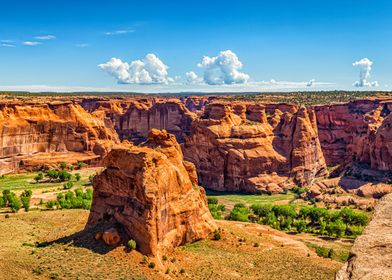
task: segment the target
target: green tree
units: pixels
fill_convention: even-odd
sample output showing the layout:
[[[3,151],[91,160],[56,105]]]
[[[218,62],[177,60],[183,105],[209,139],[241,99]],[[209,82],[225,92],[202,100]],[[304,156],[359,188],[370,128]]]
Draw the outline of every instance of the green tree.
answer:
[[[297,231],[297,232],[301,233],[306,231],[307,227],[307,225],[305,221],[301,219],[302,220],[297,220],[294,225]]]
[[[262,217],[266,217],[272,210],[272,205],[270,204],[254,204],[250,206],[250,208],[253,212],[253,213],[261,218]]]
[[[81,177],[82,176],[78,173],[77,173],[73,176],[75,176],[76,181],[80,181]]]
[[[12,212],[16,213],[17,212],[20,210],[21,206],[22,206],[20,201],[18,197],[13,193],[11,193],[11,195],[9,197],[9,207],[11,208]]]
[[[80,161],[76,164],[78,165],[78,169],[82,169],[86,164],[83,162]]]
[[[232,220],[245,222],[249,222],[249,214],[250,214],[248,209],[244,204],[240,203],[235,205],[234,206],[233,210],[230,213],[229,219]]]
[[[34,179],[37,183],[43,179],[43,177],[44,177],[42,172],[39,172],[34,178]]]
[[[65,170],[67,168],[67,164],[65,162],[61,162],[59,166],[61,170]]]

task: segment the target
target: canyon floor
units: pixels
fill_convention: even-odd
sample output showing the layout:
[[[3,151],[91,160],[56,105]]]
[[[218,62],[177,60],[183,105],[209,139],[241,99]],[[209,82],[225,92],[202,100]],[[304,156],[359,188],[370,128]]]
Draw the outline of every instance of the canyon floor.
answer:
[[[177,248],[167,256],[167,261],[150,259],[146,261],[142,255],[135,251],[127,252],[124,246],[109,248],[89,234],[83,232],[89,212],[84,210],[49,210],[12,214],[8,219],[5,214],[0,215],[0,262],[1,279],[170,279],[174,278],[189,279],[332,279],[341,266],[342,262],[320,257],[306,244],[332,247],[338,250],[349,250],[352,242],[348,240],[324,240],[308,234],[292,235],[273,230],[266,226],[230,221],[217,221],[218,225],[223,231],[222,238],[217,241],[208,239]],[[157,265],[150,269],[147,264],[153,260]]]

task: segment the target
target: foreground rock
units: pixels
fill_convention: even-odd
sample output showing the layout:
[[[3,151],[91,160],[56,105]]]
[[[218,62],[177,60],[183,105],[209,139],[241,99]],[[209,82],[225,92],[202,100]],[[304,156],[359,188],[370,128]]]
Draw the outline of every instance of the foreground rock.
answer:
[[[157,255],[161,252],[183,244],[205,238],[217,228],[209,211],[204,190],[195,184],[196,173],[192,164],[184,162],[180,147],[174,136],[165,131],[153,130],[149,133],[148,139],[142,147],[122,148],[113,149],[106,158],[107,169],[94,179],[94,194],[92,208],[88,223],[90,226],[106,222],[115,221],[121,224],[128,236],[136,241],[138,249],[144,254],[151,255]]]
[[[361,236],[357,238],[351,251],[351,257],[342,269],[338,273],[336,279],[339,280],[352,280],[356,279],[367,280],[392,279],[392,197],[392,193],[382,198],[376,207],[374,215],[372,220]]]

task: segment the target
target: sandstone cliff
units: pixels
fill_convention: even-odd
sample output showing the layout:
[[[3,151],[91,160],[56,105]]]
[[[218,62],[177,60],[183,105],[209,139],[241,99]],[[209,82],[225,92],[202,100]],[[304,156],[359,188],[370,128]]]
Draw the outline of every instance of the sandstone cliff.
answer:
[[[392,279],[392,223],[392,194],[389,194],[379,201],[370,224],[366,228],[363,234],[357,238],[351,251],[351,256],[349,260],[339,272],[336,277],[337,280],[371,280]]]
[[[207,206],[206,197],[203,189],[194,184],[196,179],[195,170],[190,163],[184,162],[182,152],[174,136],[164,131],[152,130],[149,135],[147,141],[140,147],[133,147],[129,149],[122,148],[114,149],[108,155],[106,161],[107,166],[106,170],[94,179],[94,193],[92,209],[88,222],[89,226],[113,219],[121,224],[130,238],[135,239],[142,254],[157,255],[161,252],[183,244],[205,238],[217,228]]]
[[[327,106],[316,106],[315,108],[320,141],[325,158],[328,165],[335,165],[347,162],[359,162],[367,164],[372,168],[387,171],[391,170],[392,155],[391,148],[392,132],[390,128],[392,117],[390,113],[392,108],[392,101],[388,100],[359,100],[343,104]]]
[[[175,135],[178,141],[183,142],[185,136],[189,134],[191,128],[192,120],[197,117],[194,113],[190,112],[180,100],[174,99],[158,100],[154,98],[146,99],[140,99],[112,100],[92,100],[84,99],[80,104],[90,112],[103,112],[110,119],[116,130],[121,140],[129,140],[136,143],[140,143],[146,140],[148,133],[151,129],[163,129]]]
[[[119,141],[116,133],[112,126],[106,122],[104,116],[97,114],[89,114],[80,106],[71,102],[54,102],[47,103],[40,102],[32,103],[8,102],[0,104],[0,174],[3,174],[17,171],[23,160],[33,160],[35,156],[39,156],[43,154],[51,154],[47,161],[54,160],[57,154],[72,152],[81,153],[80,157],[85,160],[89,158],[84,152],[90,152],[90,158],[95,158],[94,155],[103,156],[110,150],[111,145]]]
[[[317,130],[314,113],[304,108],[292,108],[283,112],[276,108],[273,114],[268,119],[265,106],[260,104],[235,104],[213,103],[206,106],[203,116],[193,122],[191,134],[186,140],[183,148],[186,158],[195,164],[201,184],[208,188],[221,191],[241,191],[257,193],[266,192],[281,192],[284,188],[288,188],[294,182],[303,185],[309,185],[315,177],[326,174],[326,167],[317,134]]]

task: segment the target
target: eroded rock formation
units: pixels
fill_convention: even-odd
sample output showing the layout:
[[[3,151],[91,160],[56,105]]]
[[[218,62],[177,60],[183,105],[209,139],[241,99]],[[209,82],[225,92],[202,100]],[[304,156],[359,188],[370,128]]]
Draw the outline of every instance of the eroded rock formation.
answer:
[[[176,99],[159,100],[153,99],[121,100],[91,100],[85,99],[80,104],[90,112],[103,112],[112,122],[121,140],[129,140],[136,143],[140,143],[146,140],[148,133],[151,129],[164,129],[170,133],[174,134],[179,142],[183,142],[185,136],[189,135],[193,119],[196,118],[196,114],[190,112],[180,100]]]
[[[224,191],[242,191],[255,193],[268,192],[277,193],[290,186],[294,182],[303,185],[310,184],[315,177],[326,174],[326,167],[318,139],[314,112],[303,107],[299,108],[291,105],[291,110],[284,110],[284,113],[277,108],[268,120],[265,106],[250,104],[231,104],[213,103],[206,106],[203,116],[193,122],[191,134],[185,141],[184,150],[186,158],[195,164],[202,185],[215,190]]]
[[[356,239],[350,253],[351,256],[349,260],[339,272],[336,277],[337,280],[371,280],[392,279],[392,223],[392,194],[389,194],[379,201],[370,224],[366,227],[363,234]]]
[[[136,240],[138,248],[143,254],[156,255],[165,250],[190,242],[205,238],[217,228],[209,211],[204,190],[196,185],[197,176],[191,163],[184,161],[181,149],[174,136],[165,131],[153,130],[148,134],[148,139],[141,147],[121,148],[114,148],[106,158],[107,169],[93,179],[94,193],[92,209],[88,222],[89,226],[113,219],[121,224],[130,238]]]
[[[77,153],[80,153],[80,158],[84,160],[93,159],[97,156],[104,156],[110,149],[111,145],[119,141],[117,134],[111,125],[105,121],[104,116],[97,114],[89,114],[80,106],[71,102],[54,102],[47,103],[39,102],[33,103],[5,102],[0,104],[0,174],[3,174],[17,171],[24,160],[32,162],[35,156],[50,155],[46,158],[46,162],[54,161],[56,157],[60,157],[60,161],[68,161],[57,154],[63,155],[68,152],[73,152],[74,159],[77,160]]]
[[[392,101],[388,100],[359,100],[347,103],[328,106],[324,105],[315,107],[318,128],[321,145],[326,161],[328,165],[335,165],[347,162],[359,162],[368,164],[372,168],[385,171],[390,171],[392,166],[392,133],[391,129],[392,119],[391,111],[392,107]]]

